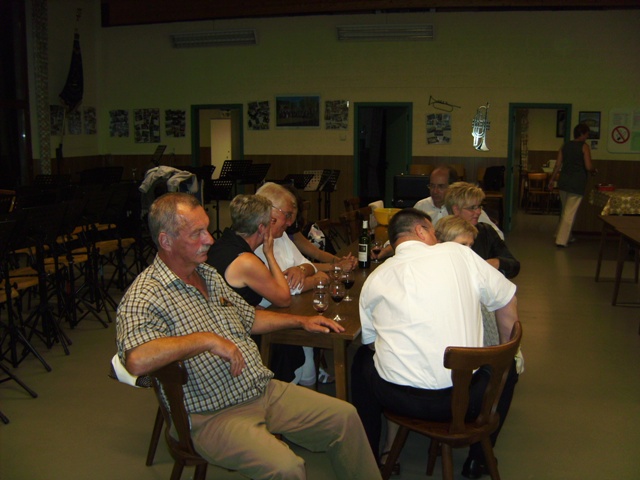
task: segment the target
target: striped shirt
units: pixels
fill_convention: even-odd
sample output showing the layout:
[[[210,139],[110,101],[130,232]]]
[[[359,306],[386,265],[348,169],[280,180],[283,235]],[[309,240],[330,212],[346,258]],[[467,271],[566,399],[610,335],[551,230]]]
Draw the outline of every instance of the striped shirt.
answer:
[[[209,297],[208,301],[195,287],[187,284],[173,273],[157,255],[154,262],[136,278],[122,299],[117,312],[117,346],[120,357],[124,365],[126,351],[153,340],[166,337],[187,335],[198,332],[213,332],[235,343],[243,355],[246,365],[241,375],[233,377],[230,372],[230,364],[218,356],[205,352],[184,361],[188,374],[188,382],[185,388],[185,403],[190,413],[201,413],[214,412],[256,398],[262,394],[273,375],[263,364],[257,347],[250,335],[255,317],[255,310],[230,288],[215,269],[203,263],[196,269],[207,285]]]

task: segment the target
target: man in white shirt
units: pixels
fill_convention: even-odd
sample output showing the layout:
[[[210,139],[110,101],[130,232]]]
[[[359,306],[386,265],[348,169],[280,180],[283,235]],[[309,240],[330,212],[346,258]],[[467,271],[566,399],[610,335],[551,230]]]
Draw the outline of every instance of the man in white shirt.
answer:
[[[435,167],[430,176],[429,188],[431,196],[417,202],[413,208],[423,211],[429,215],[434,226],[438,223],[439,220],[449,214],[444,204],[444,200],[446,192],[450,184],[458,180],[456,170],[446,165]],[[492,222],[484,210],[483,210],[478,220],[481,223],[486,223],[492,226],[496,231],[503,241],[504,235],[496,224]]]
[[[389,237],[396,254],[371,273],[364,284],[359,301],[363,345],[356,355],[352,369],[352,402],[359,412],[373,452],[377,458],[381,426],[381,411],[385,408],[422,419],[444,421],[450,417],[450,402],[451,373],[443,365],[444,350],[451,345],[474,347],[483,347],[481,304],[495,313],[501,343],[508,342],[513,325],[518,319],[514,284],[468,248],[453,242],[436,244],[433,227],[425,213],[416,209],[404,209],[393,217],[389,225]],[[481,402],[481,391],[486,372],[478,370],[471,394],[471,405],[477,409]],[[472,446],[470,452],[479,453],[473,459],[482,471],[484,459],[480,449]],[[515,382],[506,384],[503,396],[511,399]],[[502,421],[507,415],[498,406]],[[509,402],[501,403],[508,410]]]

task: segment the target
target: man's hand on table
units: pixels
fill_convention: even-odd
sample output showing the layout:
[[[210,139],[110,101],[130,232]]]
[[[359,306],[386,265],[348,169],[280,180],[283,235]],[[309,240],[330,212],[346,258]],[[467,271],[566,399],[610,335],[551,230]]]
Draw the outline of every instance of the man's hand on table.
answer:
[[[313,333],[327,333],[334,332],[339,333],[345,331],[344,327],[337,322],[329,318],[319,315],[313,316],[305,316],[301,317],[301,325],[304,330]]]

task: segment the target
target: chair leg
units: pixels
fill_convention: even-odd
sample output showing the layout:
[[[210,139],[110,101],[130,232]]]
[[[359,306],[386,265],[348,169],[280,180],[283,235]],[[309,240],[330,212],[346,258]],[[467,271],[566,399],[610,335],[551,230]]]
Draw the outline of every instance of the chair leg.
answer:
[[[147,456],[146,461],[146,466],[151,466],[153,463],[158,444],[161,436],[162,429],[164,422],[163,416],[160,406],[157,411],[149,447]]]
[[[404,446],[408,436],[410,430],[404,426],[400,426],[393,443],[391,450],[388,455],[382,471],[382,476],[383,480],[388,480],[392,473],[393,467],[397,461],[399,457],[401,451]]]
[[[193,479],[194,480],[204,480],[206,479],[206,475],[208,464],[199,464],[201,465],[196,465],[194,474]]]
[[[431,439],[429,451],[429,455],[426,473],[427,476],[432,476],[435,466],[437,459],[437,457],[441,455],[441,448],[440,443],[433,439]]]
[[[442,456],[443,478],[445,480],[453,480],[453,465],[452,450],[451,446],[443,443],[442,446]]]
[[[500,476],[498,471],[497,464],[493,451],[492,445],[489,437],[485,437],[481,442],[482,447],[485,458],[486,466],[488,469],[492,480],[500,480]]]
[[[182,473],[184,465],[180,462],[179,461],[175,461],[170,478],[170,480],[180,480]]]

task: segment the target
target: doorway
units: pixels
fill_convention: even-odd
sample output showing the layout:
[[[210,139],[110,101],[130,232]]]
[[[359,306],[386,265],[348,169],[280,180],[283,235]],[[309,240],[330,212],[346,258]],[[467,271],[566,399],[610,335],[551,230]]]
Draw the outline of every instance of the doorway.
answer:
[[[364,205],[374,201],[382,199],[387,207],[392,205],[393,189],[393,176],[407,172],[412,159],[412,103],[355,103],[354,148],[354,190]]]
[[[191,110],[192,138],[192,157],[191,162],[192,166],[215,165],[214,178],[219,178],[222,165],[225,159],[236,160],[244,159],[243,143],[243,104],[213,104],[211,105],[192,105]]]
[[[509,127],[508,148],[507,169],[505,191],[505,208],[504,231],[508,234],[516,225],[516,214],[520,206],[521,194],[520,196],[522,177],[529,167],[527,162],[529,147],[536,138],[531,138],[526,123],[523,119],[527,111],[546,110],[553,110],[557,113],[552,116],[554,124],[549,127],[554,133],[557,143],[570,141],[572,104],[555,103],[509,103]]]

